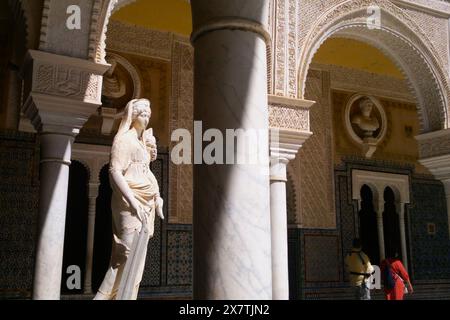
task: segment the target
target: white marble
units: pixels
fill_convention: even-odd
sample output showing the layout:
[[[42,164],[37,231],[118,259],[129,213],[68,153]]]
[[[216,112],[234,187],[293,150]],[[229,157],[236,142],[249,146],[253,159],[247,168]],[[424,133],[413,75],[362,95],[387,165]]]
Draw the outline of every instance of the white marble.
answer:
[[[33,287],[33,299],[38,300],[58,300],[60,296],[61,279],[63,256],[66,212],[69,169],[71,154],[71,146],[75,137],[69,135],[45,133],[41,135],[41,152],[39,217],[35,269]]]
[[[88,197],[89,201],[88,208],[88,226],[87,231],[86,254],[85,272],[84,283],[84,293],[92,293],[92,276],[93,260],[94,246],[95,226],[96,204],[100,182],[89,182],[89,192]]]
[[[384,202],[382,198],[379,199],[377,214],[377,227],[378,235],[379,249],[380,261],[382,261],[386,258],[385,255],[385,248],[384,233],[383,216],[384,206]]]
[[[151,115],[150,101],[146,99],[133,99],[126,106],[119,129],[115,137],[111,152],[111,159],[109,169],[113,193],[111,204],[112,214],[113,248],[109,267],[102,283],[94,299],[99,300],[136,300],[144,269],[147,252],[147,243],[154,233],[154,223],[156,214],[162,219],[164,219],[162,211],[163,201],[160,196],[159,186],[155,176],[150,169],[150,162],[156,160],[157,154],[156,140],[153,134],[153,130],[147,128]]]
[[[235,299],[240,300],[272,298],[270,210],[268,135],[258,147],[265,151],[264,164],[254,165],[196,165],[194,169],[194,218],[193,222],[194,238],[194,299]],[[211,128],[219,129],[225,135],[225,129],[243,129],[268,130],[266,45],[262,37],[255,32],[240,30],[228,30],[225,24],[218,29],[201,34],[194,42],[195,54],[195,120],[202,121],[204,130]],[[257,8],[266,5],[268,1],[218,1],[192,1],[195,26],[215,17],[215,6],[224,7],[239,15],[239,8],[254,5],[252,14],[257,16]]]
[[[397,211],[399,215],[400,238],[401,242],[402,261],[406,269],[407,271],[408,269],[408,259],[407,248],[406,237],[405,216],[405,204],[401,203],[400,202],[397,206]]]
[[[286,176],[288,159],[282,159],[276,158],[271,160],[270,174],[271,172],[270,193],[271,230],[272,234],[271,238],[272,252],[272,279],[273,283],[272,296],[273,300],[288,300],[289,298],[288,248],[287,243],[288,239],[287,230],[287,215],[286,192],[286,184],[287,178]]]

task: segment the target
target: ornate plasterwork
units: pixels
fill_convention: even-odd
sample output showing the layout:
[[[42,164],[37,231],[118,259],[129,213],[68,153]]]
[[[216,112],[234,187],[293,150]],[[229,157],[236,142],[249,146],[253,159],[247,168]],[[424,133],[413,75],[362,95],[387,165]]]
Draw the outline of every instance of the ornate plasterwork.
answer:
[[[73,128],[78,131],[101,103],[102,75],[109,66],[94,63],[84,60],[56,55],[39,51],[30,50],[23,68],[22,74],[29,84],[23,96],[27,97],[22,110],[32,122],[37,131],[44,125],[50,125],[60,127],[66,127],[71,133]]]
[[[272,31],[272,35],[273,67],[274,71],[269,74],[273,74],[271,87],[274,90],[269,93],[281,96],[296,98],[298,89],[297,72],[298,42],[298,19],[299,5],[297,0],[275,0],[274,13],[271,17],[273,26]]]
[[[442,57],[437,52],[435,47],[425,34],[402,9],[385,0],[350,0],[339,3],[333,1],[334,6],[323,14],[308,28],[306,37],[301,36],[303,42],[299,43],[303,51],[300,56],[299,75],[301,92],[305,91],[304,86],[309,65],[315,53],[323,42],[331,36],[340,36],[349,37],[366,42],[377,47],[394,60],[405,73],[407,78],[411,80],[411,85],[419,101],[422,128],[424,132],[441,129],[448,126],[447,105],[449,98],[449,86]],[[380,30],[368,30],[367,25],[367,7],[371,5],[377,5],[381,8],[384,19]]]
[[[416,101],[410,90],[406,81],[384,75],[371,73],[360,70],[334,65],[313,64],[310,65],[312,70],[322,70],[330,73],[331,81],[331,88],[336,90],[352,92],[355,91],[370,95],[385,97],[397,100],[405,101],[411,103],[416,103]]]
[[[300,208],[299,216],[296,220],[301,223],[303,228],[335,228],[336,224],[336,220],[334,204],[333,161],[333,152],[332,109],[330,103],[330,80],[328,72],[313,71],[309,73],[308,80],[307,97],[312,100],[317,101],[315,105],[311,107],[310,112],[311,130],[313,134],[303,145],[294,161],[293,167],[295,170],[294,176],[297,177],[300,195],[298,199]]]
[[[193,113],[194,109],[193,102],[193,86],[194,72],[193,63],[194,55],[192,45],[184,42],[174,41],[173,45],[172,74],[172,90],[169,115],[170,119],[170,132],[180,128],[188,129],[193,137]],[[187,224],[192,223],[193,203],[193,164],[174,165],[171,161],[170,168],[170,209],[169,222]],[[172,143],[172,148],[176,143]]]
[[[172,44],[175,38],[176,39],[181,41],[182,37],[181,36],[175,37],[172,33],[168,32],[154,30],[126,23],[115,21],[110,21],[107,42],[108,49],[122,52],[131,53],[167,60],[171,60],[172,48]],[[189,43],[187,37],[184,42]]]
[[[272,128],[278,128],[289,129],[308,132],[310,131],[309,112],[309,108],[315,103],[311,101],[281,98],[276,96],[269,96],[269,126]]]

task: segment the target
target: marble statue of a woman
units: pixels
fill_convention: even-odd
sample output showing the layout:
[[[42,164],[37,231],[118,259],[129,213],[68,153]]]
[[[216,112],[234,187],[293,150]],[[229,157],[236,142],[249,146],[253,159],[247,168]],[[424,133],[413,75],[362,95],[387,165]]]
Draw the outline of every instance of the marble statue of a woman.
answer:
[[[120,126],[113,143],[110,162],[110,179],[113,192],[111,204],[113,219],[113,239],[112,254],[109,268],[101,285],[94,299],[99,300],[118,299],[119,286],[123,286],[122,277],[130,256],[133,256],[133,273],[132,294],[127,298],[136,300],[145,264],[146,250],[137,253],[132,251],[135,243],[143,231],[147,234],[144,241],[145,249],[149,239],[153,236],[155,215],[163,219],[163,201],[160,196],[158,182],[149,167],[150,162],[156,160],[157,150],[156,142],[151,129],[147,129],[151,114],[150,101],[146,99],[134,99],[127,104]]]

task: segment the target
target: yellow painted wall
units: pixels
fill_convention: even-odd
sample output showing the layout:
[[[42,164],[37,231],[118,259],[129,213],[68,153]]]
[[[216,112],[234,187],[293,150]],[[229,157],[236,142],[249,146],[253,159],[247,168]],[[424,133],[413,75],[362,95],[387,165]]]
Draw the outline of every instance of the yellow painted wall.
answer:
[[[316,54],[313,59],[313,63],[337,65],[344,67],[356,69],[377,74],[386,75],[400,79],[404,79],[402,74],[389,58],[384,55],[381,51],[374,47],[359,41],[349,39],[337,38],[330,38],[322,45]]]
[[[188,36],[192,33],[192,20],[190,4],[185,0],[139,0],[121,9],[114,14],[111,19],[133,24],[157,30],[168,31]]]

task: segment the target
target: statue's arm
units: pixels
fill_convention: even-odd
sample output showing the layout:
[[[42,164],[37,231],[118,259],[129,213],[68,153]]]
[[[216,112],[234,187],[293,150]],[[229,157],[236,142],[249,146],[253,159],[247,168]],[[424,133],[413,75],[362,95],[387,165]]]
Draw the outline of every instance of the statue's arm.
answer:
[[[126,141],[118,141],[113,144],[111,155],[110,174],[112,181],[118,190],[129,205],[132,213],[136,215],[140,218],[142,218],[141,207],[139,203],[135,197],[126,180],[123,173],[126,169],[128,165],[129,155],[129,150],[127,150],[127,145]]]
[[[147,149],[148,154],[149,153],[151,161],[155,161],[157,158],[157,149],[156,140],[154,136],[153,135],[153,130],[151,127],[144,132],[144,138]]]

